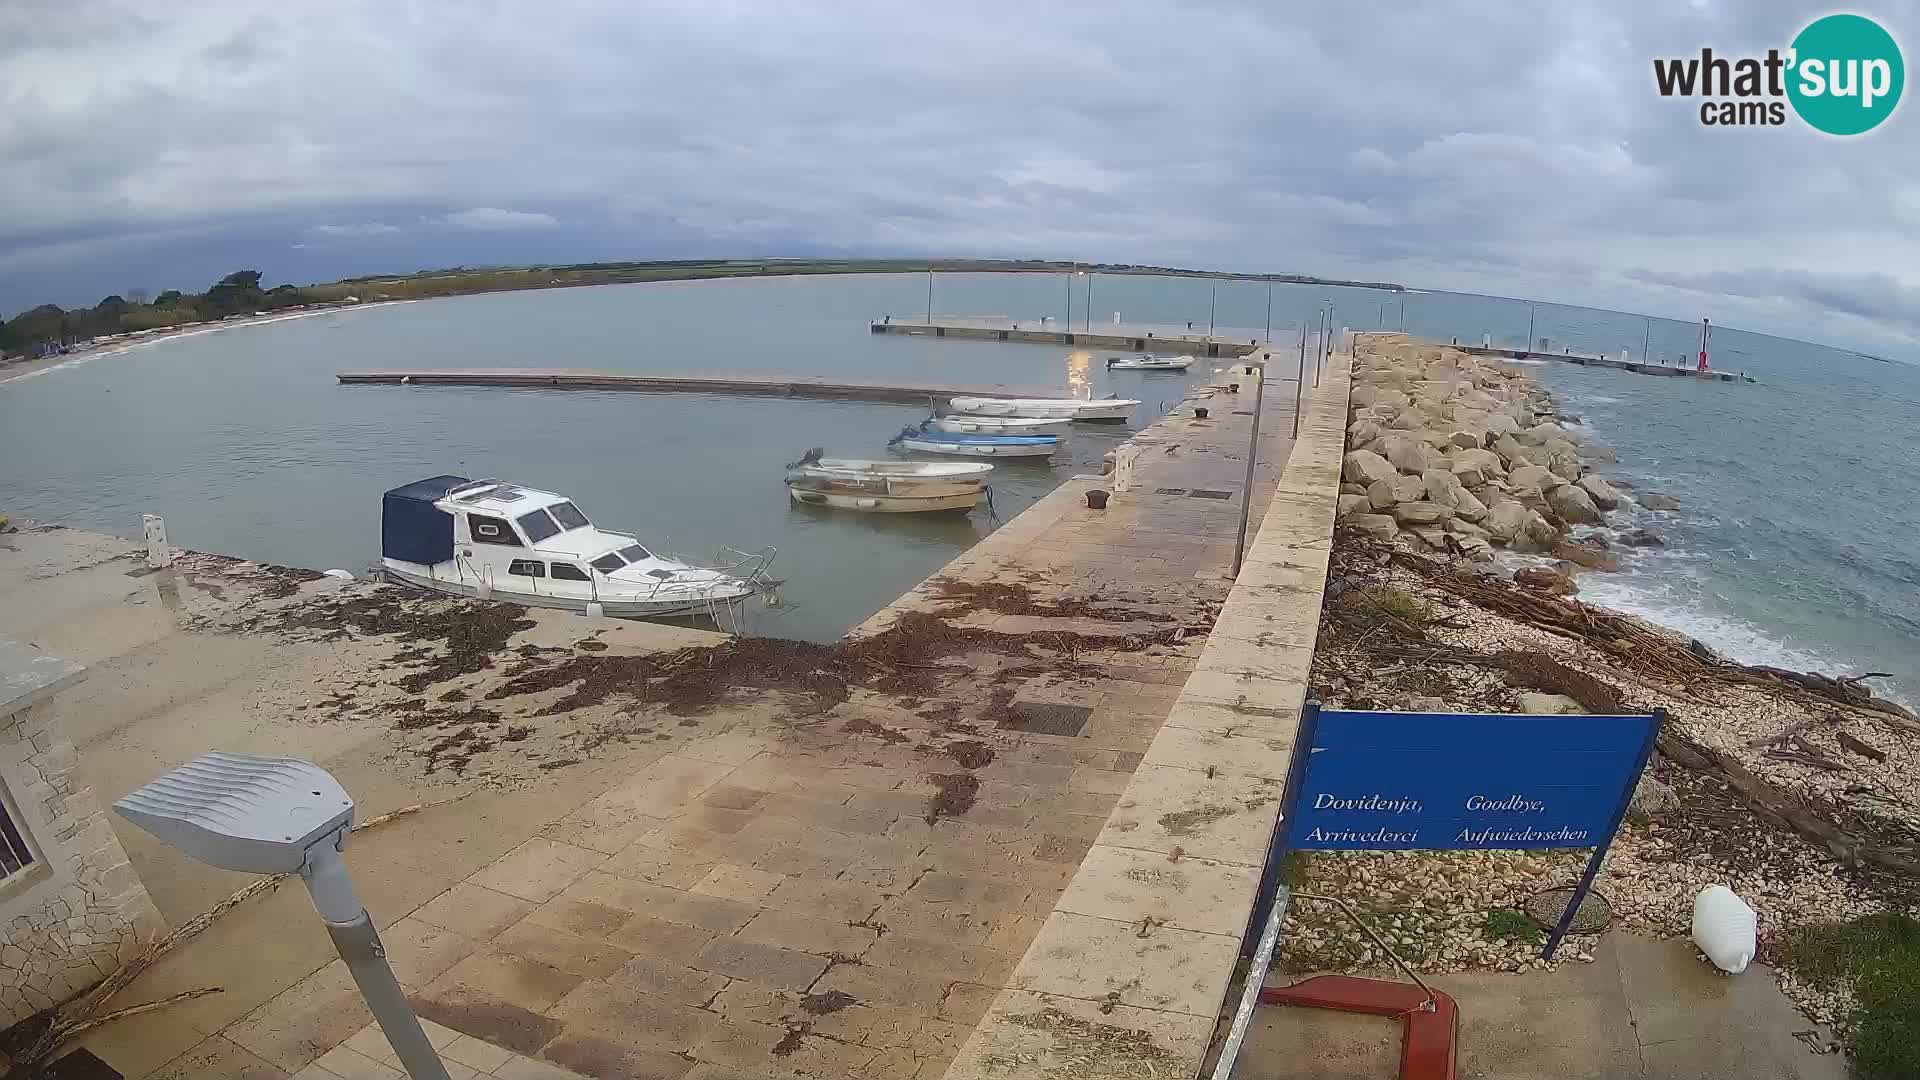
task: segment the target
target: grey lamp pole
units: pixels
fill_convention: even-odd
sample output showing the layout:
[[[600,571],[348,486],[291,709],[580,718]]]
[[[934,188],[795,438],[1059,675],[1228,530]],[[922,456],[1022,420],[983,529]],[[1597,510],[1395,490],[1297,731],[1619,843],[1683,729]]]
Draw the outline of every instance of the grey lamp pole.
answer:
[[[926,320],[927,324],[931,329],[932,323],[934,279],[933,274],[933,268],[929,265],[927,285],[927,311]]]
[[[1272,282],[1270,278],[1267,282],[1266,297],[1266,327],[1263,341],[1270,342],[1272,331]]]
[[[1256,463],[1268,359],[1271,354],[1263,352],[1259,361],[1251,365],[1258,369],[1258,377],[1241,502],[1238,533],[1232,574],[1236,579],[1242,566],[1248,526]]]
[[[1089,334],[1091,333],[1091,300],[1093,292],[1094,280],[1098,274],[1089,272],[1089,277],[1086,300],[1086,310],[1085,319],[1086,329]]]
[[[1064,323],[1064,330],[1071,332],[1071,294],[1072,272],[1065,274],[1066,312]]]
[[[354,891],[341,850],[351,826],[354,802],[328,772],[303,760],[210,752],[158,777],[113,803],[115,811],[169,846],[194,859],[220,868],[258,874],[299,874],[336,947],[400,1061],[413,1080],[449,1080],[449,1074],[422,1029],[391,968],[370,917]]]
[[[1210,296],[1209,325],[1208,334],[1210,338],[1213,335],[1215,326],[1215,316],[1217,308],[1217,282],[1214,282]]]

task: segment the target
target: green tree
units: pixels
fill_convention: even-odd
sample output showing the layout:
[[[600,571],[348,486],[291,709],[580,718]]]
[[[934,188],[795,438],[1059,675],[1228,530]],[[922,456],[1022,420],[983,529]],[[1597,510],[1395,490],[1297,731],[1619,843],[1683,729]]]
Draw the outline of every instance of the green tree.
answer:
[[[243,270],[230,273],[209,289],[205,295],[205,304],[208,314],[216,318],[256,310],[262,306],[265,295],[259,287],[260,270]]]
[[[156,297],[153,302],[154,307],[169,308],[180,306],[184,295],[178,290],[165,290]]]

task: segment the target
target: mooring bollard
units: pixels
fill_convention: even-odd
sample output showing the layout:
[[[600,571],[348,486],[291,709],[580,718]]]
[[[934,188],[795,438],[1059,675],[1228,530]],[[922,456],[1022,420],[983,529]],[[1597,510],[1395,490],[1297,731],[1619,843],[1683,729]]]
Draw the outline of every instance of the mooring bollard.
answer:
[[[1209,416],[1209,411],[1207,407],[1195,407],[1195,417],[1198,419],[1205,419]]]
[[[1089,509],[1102,510],[1106,508],[1110,492],[1103,490],[1095,489],[1086,492],[1086,502]]]
[[[143,517],[143,526],[147,547],[146,562],[151,569],[159,569],[169,567],[173,564],[173,554],[167,539],[164,522],[161,516],[147,513]]]

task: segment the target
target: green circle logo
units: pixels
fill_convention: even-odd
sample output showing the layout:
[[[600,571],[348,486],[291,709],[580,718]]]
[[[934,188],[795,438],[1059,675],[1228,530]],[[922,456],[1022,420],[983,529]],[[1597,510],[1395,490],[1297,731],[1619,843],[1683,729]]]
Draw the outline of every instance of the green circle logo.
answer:
[[[1794,40],[1788,96],[1798,116],[1817,130],[1836,136],[1858,135],[1875,128],[1895,111],[1904,85],[1904,64],[1897,44],[1887,31],[1871,19],[1851,14],[1836,14],[1820,18],[1803,29]]]

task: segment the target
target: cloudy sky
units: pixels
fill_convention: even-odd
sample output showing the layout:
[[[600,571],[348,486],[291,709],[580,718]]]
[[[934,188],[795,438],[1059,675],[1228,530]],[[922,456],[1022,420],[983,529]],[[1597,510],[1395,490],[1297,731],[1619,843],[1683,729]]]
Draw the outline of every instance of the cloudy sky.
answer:
[[[1920,356],[1920,116],[1911,102],[1872,135],[1837,141],[1802,127],[1705,129],[1693,105],[1653,93],[1652,57],[1779,48],[1824,7],[1712,0],[1372,3],[1199,0],[933,4],[860,0],[652,0],[648,2],[340,0],[319,4],[9,0],[0,5],[0,314],[42,302],[87,303],[126,289],[199,288],[230,268],[259,267],[271,283],[459,264],[656,257],[851,254],[1025,256],[1338,275],[1648,311]],[[1903,0],[1864,9],[1905,40],[1920,41],[1920,7]]]

